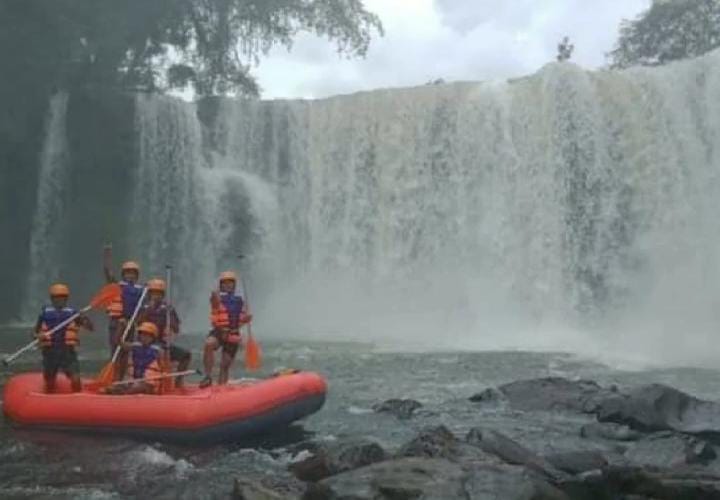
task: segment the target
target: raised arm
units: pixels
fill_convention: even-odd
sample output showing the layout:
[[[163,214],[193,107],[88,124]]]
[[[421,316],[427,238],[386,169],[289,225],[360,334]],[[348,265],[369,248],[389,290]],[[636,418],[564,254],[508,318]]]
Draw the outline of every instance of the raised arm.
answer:
[[[112,246],[109,242],[103,246],[103,268],[105,279],[107,283],[113,283],[117,281],[112,271]]]

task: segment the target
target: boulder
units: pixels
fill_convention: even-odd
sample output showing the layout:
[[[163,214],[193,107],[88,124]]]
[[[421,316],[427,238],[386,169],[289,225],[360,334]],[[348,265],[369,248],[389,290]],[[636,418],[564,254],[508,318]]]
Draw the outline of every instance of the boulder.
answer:
[[[409,457],[426,458],[441,458],[456,462],[461,461],[467,463],[503,463],[495,457],[485,452],[476,446],[472,446],[458,439],[450,430],[443,426],[424,428],[410,441],[401,447],[395,455],[399,458]]]
[[[607,466],[608,461],[605,455],[598,451],[588,450],[582,451],[575,451],[551,454],[544,458],[557,469],[570,474],[579,474],[593,470],[597,470]]]
[[[414,412],[418,409],[422,407],[422,404],[417,401],[410,399],[390,399],[373,406],[373,410],[378,413],[389,413],[400,419],[407,419],[411,418]]]
[[[382,462],[330,477],[317,484],[310,484],[302,500],[337,500],[341,499],[368,500],[391,499],[395,500],[423,498],[429,500],[441,500],[468,499],[463,488],[468,473],[458,464],[442,459],[412,458],[404,458],[396,460]]]
[[[520,467],[489,465],[464,468],[461,464],[443,459],[409,457],[375,464],[331,477],[310,486],[302,500],[408,500],[412,499],[439,500],[570,500],[563,493],[550,485],[529,475]]]
[[[466,442],[472,445],[477,446],[485,452],[497,456],[503,461],[512,465],[521,465],[536,473],[552,481],[560,481],[566,479],[566,474],[552,465],[549,461],[508,437],[498,432],[479,428],[473,428],[468,433],[466,437]]]
[[[232,495],[233,500],[287,500],[300,499],[303,493],[303,489],[282,487],[277,485],[274,487],[266,485],[259,481],[255,481],[236,477]]]
[[[343,440],[320,445],[314,451],[314,455],[290,465],[289,468],[296,477],[304,481],[318,481],[330,476],[385,460],[387,456],[386,452],[377,442],[364,438]]]
[[[706,464],[716,457],[715,451],[710,444],[693,437],[670,432],[663,432],[648,436],[636,442],[625,452],[625,458],[633,465],[663,468],[675,468],[688,465]]]
[[[609,422],[594,422],[582,426],[580,430],[580,436],[587,439],[615,441],[635,441],[643,437],[642,433],[634,430],[625,425]]]
[[[701,400],[671,387],[658,384],[639,386],[623,394],[617,394],[602,401],[596,409],[598,420],[602,422],[613,422],[627,425],[634,429],[646,432],[669,430],[702,436],[717,442],[720,438],[720,404]]]
[[[486,390],[471,397],[470,401],[484,403],[504,401],[514,409],[525,411],[572,411],[592,414],[602,399],[612,394],[611,390],[605,389],[594,382],[585,380],[575,381],[559,377],[544,378],[518,381],[503,385],[494,390]]]

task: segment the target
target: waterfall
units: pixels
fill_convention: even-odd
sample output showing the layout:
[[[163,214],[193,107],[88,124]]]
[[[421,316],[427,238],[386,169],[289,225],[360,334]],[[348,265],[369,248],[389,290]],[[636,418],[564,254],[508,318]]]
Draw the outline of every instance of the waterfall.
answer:
[[[614,345],[673,358],[716,357],[716,350],[707,346],[720,326],[717,302],[720,292],[720,219],[715,215],[720,192],[720,51],[704,57],[657,68],[589,72],[569,63],[551,63],[533,75],[507,82],[459,83],[367,92],[313,101],[270,101],[211,99],[191,104],[167,97],[143,95],[136,98],[135,131],[138,159],[133,171],[132,203],[127,212],[130,257],[141,260],[147,275],[160,274],[167,261],[176,269],[179,303],[199,330],[206,326],[207,293],[220,269],[239,268],[251,286],[259,327],[268,335],[401,341],[413,345],[441,341],[446,345],[471,348],[530,347],[601,350]],[[70,173],[61,161],[63,97],[51,106],[39,192],[60,192]],[[33,240],[33,263],[59,264],[46,257],[57,236],[45,236],[58,209],[39,201]]]
[[[47,300],[47,288],[50,282],[61,279],[60,271],[61,267],[60,251],[64,225],[63,216],[66,203],[67,186],[70,178],[67,154],[66,119],[68,102],[68,94],[61,92],[53,96],[50,101],[45,124],[45,138],[40,156],[36,209],[32,219],[33,227],[29,250],[29,272],[25,292],[26,299],[23,315],[26,319],[38,313],[39,304]]]

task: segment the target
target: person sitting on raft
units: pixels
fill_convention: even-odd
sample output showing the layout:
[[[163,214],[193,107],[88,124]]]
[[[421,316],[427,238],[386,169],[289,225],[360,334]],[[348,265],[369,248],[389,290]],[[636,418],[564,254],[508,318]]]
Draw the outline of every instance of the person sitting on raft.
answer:
[[[67,305],[70,293],[67,285],[58,283],[50,286],[49,291],[51,305],[43,307],[36,324],[35,334],[41,348],[43,363],[43,374],[46,393],[55,393],[57,374],[61,369],[70,380],[73,392],[80,392],[82,388],[79,372],[79,364],[75,348],[79,343],[78,335],[79,329],[84,328],[92,332],[93,326],[90,320],[82,315],[52,334],[48,335],[51,330],[78,312]]]
[[[242,296],[236,293],[238,279],[235,273],[231,271],[222,272],[219,278],[219,291],[212,291],[210,299],[211,309],[210,320],[213,328],[207,337],[205,344],[203,362],[204,360],[205,378],[200,382],[200,387],[206,387],[212,385],[212,371],[214,367],[214,352],[222,346],[222,355],[218,383],[222,385],[228,382],[230,368],[235,358],[237,352],[242,343],[242,339],[240,331],[241,325],[249,323],[252,319],[252,315],[248,313]]]
[[[171,363],[177,363],[177,371],[187,371],[191,361],[191,353],[185,349],[172,342],[173,338],[179,334],[180,320],[174,307],[165,301],[166,289],[166,282],[161,279],[152,279],[147,282],[149,301],[141,308],[138,318],[138,323],[151,322],[157,327],[160,338],[159,343],[161,347],[167,351],[169,346],[169,358]],[[183,376],[178,376],[175,381],[176,387],[183,387]]]
[[[105,245],[103,256],[103,264],[106,283],[118,283],[121,288],[121,294],[117,300],[113,301],[107,309],[109,320],[108,331],[110,352],[112,356],[133,313],[140,299],[144,287],[138,284],[140,273],[140,267],[135,261],[125,261],[121,267],[121,280],[117,281],[112,272],[112,245]],[[117,361],[118,369],[116,373],[118,380],[122,380],[126,372],[128,360],[126,353],[122,351]],[[130,331],[126,340],[133,340],[133,331]]]
[[[161,376],[160,358],[162,353],[162,347],[156,343],[158,339],[158,328],[152,322],[142,322],[137,330],[139,340],[134,342],[123,342],[122,347],[123,351],[131,353],[131,372],[134,380],[124,384],[110,386],[105,390],[109,394],[157,394],[162,379],[151,380],[152,378]]]

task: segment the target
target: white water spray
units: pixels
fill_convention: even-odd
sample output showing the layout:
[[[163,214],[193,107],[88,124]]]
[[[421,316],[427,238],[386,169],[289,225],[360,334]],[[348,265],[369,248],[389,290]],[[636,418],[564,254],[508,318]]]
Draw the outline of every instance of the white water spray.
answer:
[[[45,138],[40,158],[40,167],[38,176],[37,199],[29,250],[29,276],[25,292],[26,297],[23,317],[31,317],[38,312],[39,304],[46,300],[48,283],[60,279],[60,265],[61,259],[59,253],[61,239],[63,238],[64,214],[67,187],[70,177],[67,150],[66,122],[68,99],[67,93],[58,93],[51,98],[45,124]]]

